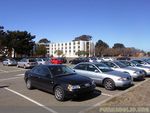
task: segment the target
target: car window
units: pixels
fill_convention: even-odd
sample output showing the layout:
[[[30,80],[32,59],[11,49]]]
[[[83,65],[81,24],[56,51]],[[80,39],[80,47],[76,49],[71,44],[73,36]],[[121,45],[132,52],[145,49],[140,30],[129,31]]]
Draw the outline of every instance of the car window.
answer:
[[[39,67],[35,67],[30,71],[36,74],[39,74],[40,68]]]
[[[48,68],[46,67],[39,67],[39,69],[40,69],[38,73],[40,74],[38,75],[45,76],[50,75],[50,72]]]
[[[105,62],[103,63],[110,67],[116,67],[116,65],[110,62]]]
[[[85,70],[86,70],[86,65],[84,64],[80,64],[75,67],[74,68],[74,69]]]
[[[87,70],[90,71],[95,72],[96,69],[97,71],[97,68],[93,65],[89,64],[88,66],[87,64]]]
[[[27,61],[32,62],[36,62],[36,60],[34,59],[30,59]]]
[[[72,74],[75,72],[70,68],[66,66],[51,66],[49,67],[48,67],[53,76],[65,75]]]
[[[128,67],[126,65],[120,62],[115,62],[120,68],[123,68]]]

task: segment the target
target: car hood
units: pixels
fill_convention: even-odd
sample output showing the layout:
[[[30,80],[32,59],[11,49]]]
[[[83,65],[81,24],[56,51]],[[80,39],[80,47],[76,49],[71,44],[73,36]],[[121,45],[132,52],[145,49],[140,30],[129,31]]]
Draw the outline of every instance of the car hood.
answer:
[[[136,68],[130,67],[127,67],[123,69],[126,69],[134,71],[141,71],[141,70]]]
[[[90,78],[76,74],[75,72],[74,74],[68,75],[64,75],[56,77],[57,81],[62,82],[68,84],[75,85],[89,83],[92,81]]]
[[[131,76],[129,74],[118,71],[111,71],[106,73],[108,74],[119,77],[126,77],[124,78]]]

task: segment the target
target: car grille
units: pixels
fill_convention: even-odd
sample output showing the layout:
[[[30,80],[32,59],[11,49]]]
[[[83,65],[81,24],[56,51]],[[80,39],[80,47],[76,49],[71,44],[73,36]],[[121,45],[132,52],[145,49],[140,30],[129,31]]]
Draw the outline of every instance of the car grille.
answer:
[[[86,83],[79,86],[82,88],[86,88],[91,86],[91,84],[90,83]]]

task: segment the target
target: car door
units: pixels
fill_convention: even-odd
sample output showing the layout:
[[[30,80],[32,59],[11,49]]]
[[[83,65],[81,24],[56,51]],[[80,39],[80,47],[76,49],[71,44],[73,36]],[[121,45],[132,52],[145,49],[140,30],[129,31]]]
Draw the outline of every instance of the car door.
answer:
[[[49,70],[46,66],[39,66],[39,71],[37,75],[38,75],[37,82],[39,88],[50,92],[53,92],[53,87],[54,83],[53,79]]]
[[[87,64],[86,72],[87,70],[86,74],[89,75],[87,76],[93,79],[97,84],[101,84],[101,83],[103,79],[103,78],[102,74],[96,66],[92,64]]]

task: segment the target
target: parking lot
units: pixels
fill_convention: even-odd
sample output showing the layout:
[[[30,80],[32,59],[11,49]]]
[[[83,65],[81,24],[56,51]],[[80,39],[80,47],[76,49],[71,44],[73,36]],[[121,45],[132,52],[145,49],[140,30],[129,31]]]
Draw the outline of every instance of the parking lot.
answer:
[[[99,103],[105,101],[105,100],[125,91],[126,90],[121,89],[117,89],[114,91],[109,91],[99,86],[97,86],[95,91],[94,94],[81,96],[82,97],[74,98],[74,99],[62,102],[57,101],[54,97],[54,96],[46,92],[41,91],[36,89],[30,90],[27,89],[24,80],[24,72],[28,69],[18,68],[15,66],[2,66],[2,64],[0,64],[0,106],[1,108],[0,113],[21,113],[19,112],[25,113],[29,113],[27,112],[34,113],[42,113],[40,112],[49,113],[77,113],[85,110],[89,108],[90,107],[96,106]],[[142,82],[134,82],[135,86],[136,85]]]

